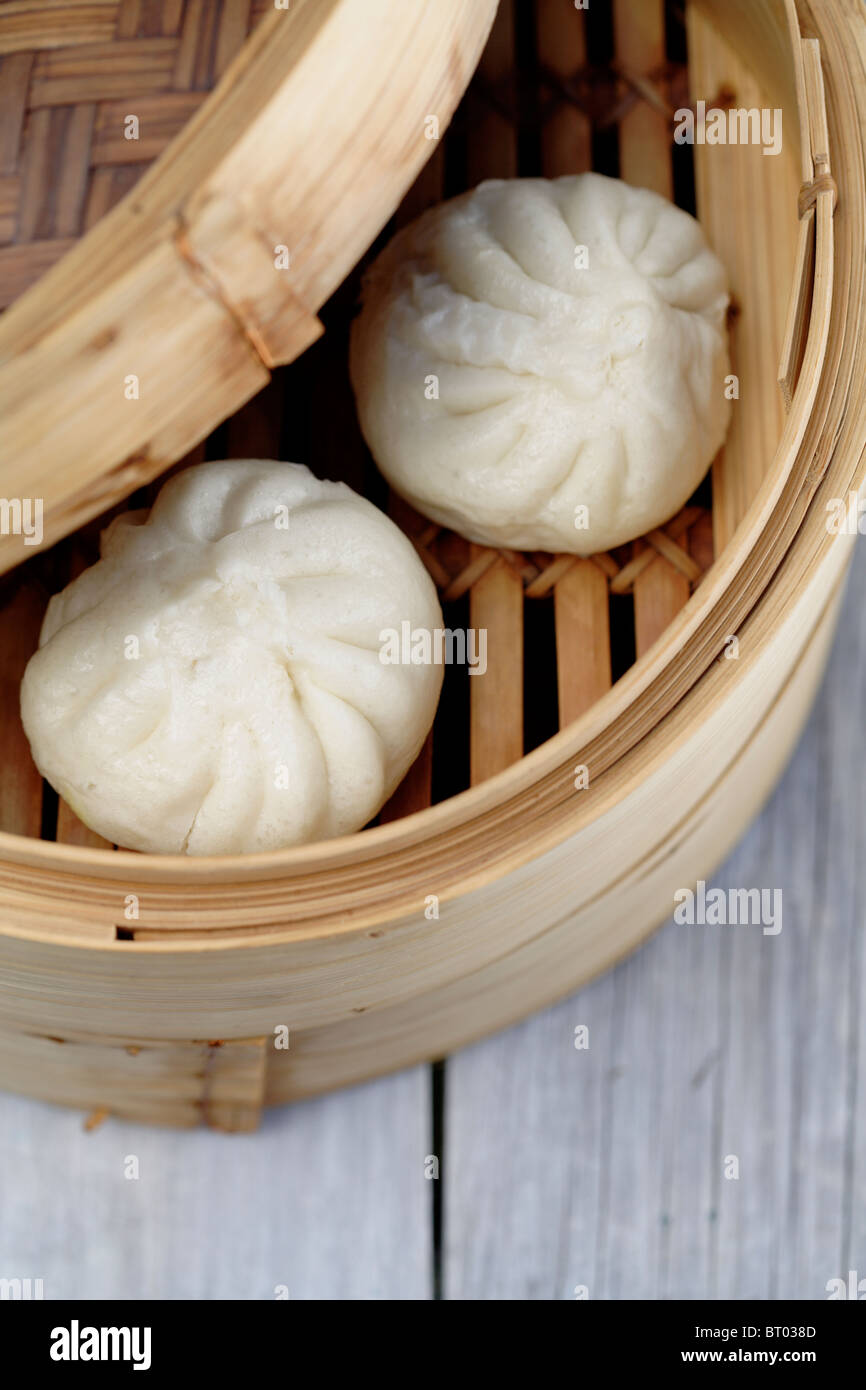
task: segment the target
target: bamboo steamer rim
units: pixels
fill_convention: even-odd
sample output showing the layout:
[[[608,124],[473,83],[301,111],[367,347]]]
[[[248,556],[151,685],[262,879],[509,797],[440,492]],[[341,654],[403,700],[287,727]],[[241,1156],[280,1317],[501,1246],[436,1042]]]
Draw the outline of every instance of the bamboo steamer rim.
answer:
[[[612,767],[639,743],[648,755],[664,745],[666,729],[653,712],[669,712],[678,698],[699,704],[704,677],[725,637],[747,619],[761,625],[756,603],[769,589],[776,601],[793,577],[820,563],[836,540],[827,533],[820,505],[822,478],[839,492],[862,483],[863,404],[852,415],[845,439],[856,456],[833,450],[836,435],[842,436],[844,409],[864,354],[864,211],[861,198],[845,196],[847,188],[864,188],[864,96],[861,73],[866,66],[866,26],[846,17],[840,0],[828,0],[817,17],[807,10],[825,55],[831,144],[838,158],[840,205],[836,218],[838,261],[835,286],[847,288],[847,299],[836,307],[836,335],[830,335],[833,285],[832,195],[818,196],[815,296],[805,357],[793,403],[770,475],[733,541],[660,643],[581,719],[507,771],[439,805],[359,835],[270,854],[202,859],[80,849],[1,834],[0,850],[9,864],[44,870],[44,900],[83,884],[116,902],[118,880],[191,896],[204,912],[229,900],[231,884],[248,900],[254,888],[279,883],[285,923],[286,889],[305,875],[350,879],[382,868],[418,880],[417,850],[424,849],[425,881],[436,881],[440,897],[475,886],[543,852],[573,831],[621,793],[612,776],[584,793],[576,813],[572,794],[555,796],[555,788],[570,786],[571,766],[597,748]],[[418,889],[409,897],[404,883],[401,898],[380,892],[377,906],[341,917],[338,898],[309,929],[284,928],[288,938],[354,929],[394,917],[395,902],[409,912],[418,912]],[[170,942],[124,942],[117,949],[152,950],[237,946],[239,938]],[[434,854],[468,844],[471,851],[436,868]],[[483,836],[498,831],[508,853],[493,856]],[[645,730],[633,711],[639,695],[651,702]],[[278,939],[273,932],[258,937],[251,928],[247,944]],[[618,720],[619,748],[610,746],[610,733]],[[858,56],[862,67],[858,83],[851,65]]]

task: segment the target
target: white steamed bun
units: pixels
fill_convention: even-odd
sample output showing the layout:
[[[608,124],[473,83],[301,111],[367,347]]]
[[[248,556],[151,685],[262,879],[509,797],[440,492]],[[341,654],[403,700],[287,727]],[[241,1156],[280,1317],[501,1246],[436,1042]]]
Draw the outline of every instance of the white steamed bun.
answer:
[[[433,585],[409,542],[389,519],[343,484],[319,481],[303,466],[267,461],[227,461],[191,467],[166,483],[149,514],[137,511],[118,517],[101,536],[101,559],[52,600],[22,684],[22,717],[38,768],[89,826],[121,846],[154,852],[212,854],[270,850],[356,830],[374,815],[411,765],[432,723],[441,684],[440,665],[384,665],[379,656],[382,629],[441,627],[442,617]]]
[[[361,425],[372,454],[393,486],[422,513],[470,539],[495,546],[588,554],[614,547],[664,522],[686,502],[723,441],[728,420],[725,274],[695,219],[655,193],[589,172],[559,179],[493,180],[424,214],[393,239],[365,276],[362,311],[352,328],[351,369]]]

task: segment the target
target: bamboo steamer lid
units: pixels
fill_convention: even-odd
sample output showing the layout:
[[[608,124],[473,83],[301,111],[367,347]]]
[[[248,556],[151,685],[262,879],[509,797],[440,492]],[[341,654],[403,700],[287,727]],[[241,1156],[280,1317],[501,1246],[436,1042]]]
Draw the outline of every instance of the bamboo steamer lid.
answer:
[[[444,129],[474,69],[495,10],[494,0],[441,0],[421,7],[394,0],[185,0],[13,0],[0,11],[0,303],[10,305],[0,322],[0,414],[4,420],[0,495],[42,498],[45,544],[50,544],[162,472],[265,384],[274,366],[291,361],[320,335],[318,309],[377,235],[431,151],[429,115]],[[0,536],[0,573],[27,557],[19,536]]]

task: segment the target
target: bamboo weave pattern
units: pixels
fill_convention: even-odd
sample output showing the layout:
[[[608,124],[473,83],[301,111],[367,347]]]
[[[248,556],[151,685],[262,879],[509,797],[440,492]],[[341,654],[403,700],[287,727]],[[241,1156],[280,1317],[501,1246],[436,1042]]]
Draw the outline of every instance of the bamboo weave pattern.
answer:
[[[134,186],[146,168],[181,130],[233,58],[267,6],[267,0],[57,0],[12,0],[0,7],[0,308],[6,307],[57,260]],[[126,117],[138,117],[138,139],[125,135]]]

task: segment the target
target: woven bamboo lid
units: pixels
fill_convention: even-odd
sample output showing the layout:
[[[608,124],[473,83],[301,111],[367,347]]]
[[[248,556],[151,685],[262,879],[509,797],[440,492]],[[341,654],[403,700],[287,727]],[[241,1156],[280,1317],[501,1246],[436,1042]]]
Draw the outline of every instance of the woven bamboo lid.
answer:
[[[472,73],[496,8],[494,0],[438,0],[434,6],[387,0],[12,0],[0,9],[0,305],[9,305],[0,323],[0,415],[4,419],[0,496],[42,499],[45,544],[49,544],[163,471],[265,384],[273,367],[292,360],[322,332],[316,311],[372,242],[435,145]],[[21,536],[0,534],[0,573],[27,557]]]
[[[181,0],[107,0],[73,3],[54,0],[13,0],[0,8],[0,309],[13,302],[128,193],[201,105],[263,15],[274,8],[272,0],[214,0],[189,4]]]

